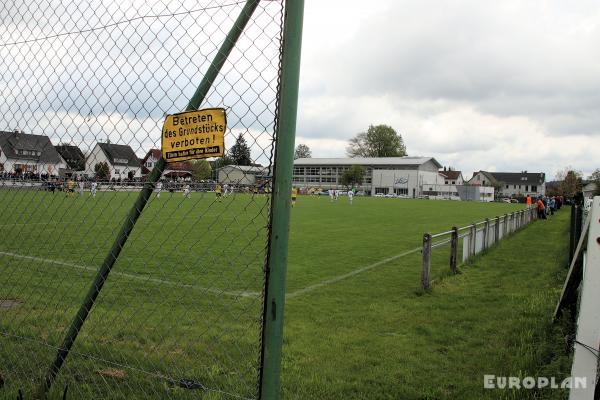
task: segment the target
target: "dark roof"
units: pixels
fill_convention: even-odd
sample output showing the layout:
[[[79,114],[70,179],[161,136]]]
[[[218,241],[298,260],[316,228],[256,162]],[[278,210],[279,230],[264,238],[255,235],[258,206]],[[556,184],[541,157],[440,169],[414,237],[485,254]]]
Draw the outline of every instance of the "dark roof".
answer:
[[[501,172],[487,172],[494,177],[494,179],[505,184],[531,184],[540,185],[544,183],[545,179],[545,173],[531,173],[523,172],[519,173]]]
[[[148,159],[150,155],[154,156],[152,157],[158,160],[159,159],[162,157],[162,154],[160,149],[150,149],[144,158],[144,162]]]
[[[461,175],[461,171],[457,171],[451,170],[449,171],[439,171],[439,173],[443,176],[448,179],[456,179]]]
[[[80,171],[85,169],[85,157],[82,151],[77,146],[71,145],[57,145],[59,146],[54,146],[57,151],[62,157],[65,161],[70,169]]]
[[[125,165],[133,167],[140,167],[139,160],[136,155],[132,148],[128,145],[124,145],[108,143],[103,143],[97,142],[98,145],[103,151],[113,166],[114,165]]]
[[[61,157],[52,144],[50,140],[47,136],[41,135],[26,134],[21,132],[10,132],[0,131],[0,147],[4,152],[7,158],[31,160],[38,163],[55,164],[61,162]],[[40,154],[30,154],[28,155],[16,153],[21,150],[38,152]]]

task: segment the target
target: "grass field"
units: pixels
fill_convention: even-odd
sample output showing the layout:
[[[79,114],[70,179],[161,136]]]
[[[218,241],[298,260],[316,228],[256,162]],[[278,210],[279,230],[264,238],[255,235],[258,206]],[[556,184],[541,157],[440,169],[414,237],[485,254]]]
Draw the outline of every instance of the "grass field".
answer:
[[[345,197],[334,204],[325,198],[301,197],[293,211],[290,241],[282,389],[286,398],[433,398],[496,398],[500,395],[480,392],[486,367],[498,375],[515,366],[521,373],[541,364],[533,339],[555,340],[555,332],[542,321],[559,284],[562,243],[566,225],[566,211],[547,222],[532,225],[479,258],[459,276],[447,278],[446,249],[436,249],[432,272],[437,281],[431,294],[419,291],[420,255],[415,253],[369,268],[377,263],[419,247],[423,232],[437,232],[515,210],[519,205],[394,199],[356,198],[351,206]],[[122,253],[68,359],[52,394],[59,397],[66,384],[72,398],[249,398],[254,397],[259,353],[262,274],[269,200],[264,196],[236,195],[215,203],[214,193],[193,193],[191,199],[184,199],[181,193],[163,193],[161,199],[152,198]],[[49,366],[69,324],[137,193],[99,192],[96,198],[28,191],[0,190],[0,299],[11,300],[0,311],[0,373],[6,383],[0,393],[15,398],[17,388],[32,392]],[[544,249],[539,249],[538,237],[529,233],[543,228]],[[207,391],[181,388],[184,382],[201,384]],[[499,313],[491,320],[485,319],[487,313]],[[532,260],[523,267],[524,256]],[[519,356],[519,345],[527,354]]]

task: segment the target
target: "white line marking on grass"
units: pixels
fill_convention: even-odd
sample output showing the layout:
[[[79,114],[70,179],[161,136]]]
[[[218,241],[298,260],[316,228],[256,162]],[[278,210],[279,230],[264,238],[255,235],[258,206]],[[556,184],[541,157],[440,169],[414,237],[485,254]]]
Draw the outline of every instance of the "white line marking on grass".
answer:
[[[44,222],[24,223],[16,223],[0,224],[0,228],[5,227],[17,226],[40,225],[47,225],[66,224],[77,224],[82,222],[76,221],[71,222],[69,221],[56,222],[54,221],[50,221],[48,222]]]
[[[218,289],[202,287],[201,286],[179,283],[167,280],[142,276],[115,271],[111,271],[111,274],[145,282],[150,282],[185,288],[194,288],[199,290],[216,294],[238,297],[258,297],[262,295],[258,292],[244,291],[237,292],[233,291],[223,291]],[[57,265],[94,272],[97,272],[97,268],[93,267],[55,260],[38,257],[22,255],[16,253],[0,251],[0,255],[39,262]]]
[[[332,278],[323,281],[306,287],[302,289],[297,290],[286,295],[286,299],[291,299],[325,286],[331,285],[361,273],[372,269],[395,260],[402,257],[415,253],[421,250],[421,246],[412,250],[407,251],[366,266],[357,269],[345,274]]]

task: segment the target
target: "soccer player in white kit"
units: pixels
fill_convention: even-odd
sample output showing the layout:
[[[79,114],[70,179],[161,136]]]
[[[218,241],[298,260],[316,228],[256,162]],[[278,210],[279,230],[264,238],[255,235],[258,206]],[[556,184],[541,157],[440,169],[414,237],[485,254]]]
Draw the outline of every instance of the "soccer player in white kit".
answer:
[[[84,182],[85,181],[82,180],[78,181],[78,184],[80,195],[83,195],[84,193]]]
[[[352,190],[350,190],[349,189],[348,194],[349,203],[352,204],[353,200],[353,196],[354,194]]]
[[[161,193],[163,184],[162,181],[158,181],[156,184],[156,197],[159,198]]]
[[[334,198],[334,193],[333,189],[330,189],[328,192],[330,197],[330,201],[333,202]]]
[[[185,198],[190,198],[190,185],[188,184],[186,185],[185,185],[184,189],[184,193],[183,193]]]
[[[91,183],[91,187],[90,188],[92,197],[94,197],[96,196],[97,186],[97,181],[96,183],[95,181]]]

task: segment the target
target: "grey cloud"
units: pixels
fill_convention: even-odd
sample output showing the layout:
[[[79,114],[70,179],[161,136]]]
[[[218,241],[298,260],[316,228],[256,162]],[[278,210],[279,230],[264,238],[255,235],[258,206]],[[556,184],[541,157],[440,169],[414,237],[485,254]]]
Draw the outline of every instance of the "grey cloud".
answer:
[[[450,3],[399,1],[393,3],[388,10],[372,20],[350,41],[333,54],[321,54],[320,65],[329,93],[356,95],[385,95],[416,100],[435,99],[476,104],[482,111],[502,115],[554,115],[559,107],[563,113],[597,110],[600,90],[600,54],[594,49],[600,40],[600,28],[596,17],[589,31],[573,32],[576,27],[589,16],[599,12],[600,4],[589,2],[580,8],[574,4],[569,15],[558,3],[543,3],[459,1]],[[559,23],[564,18],[568,23]]]

